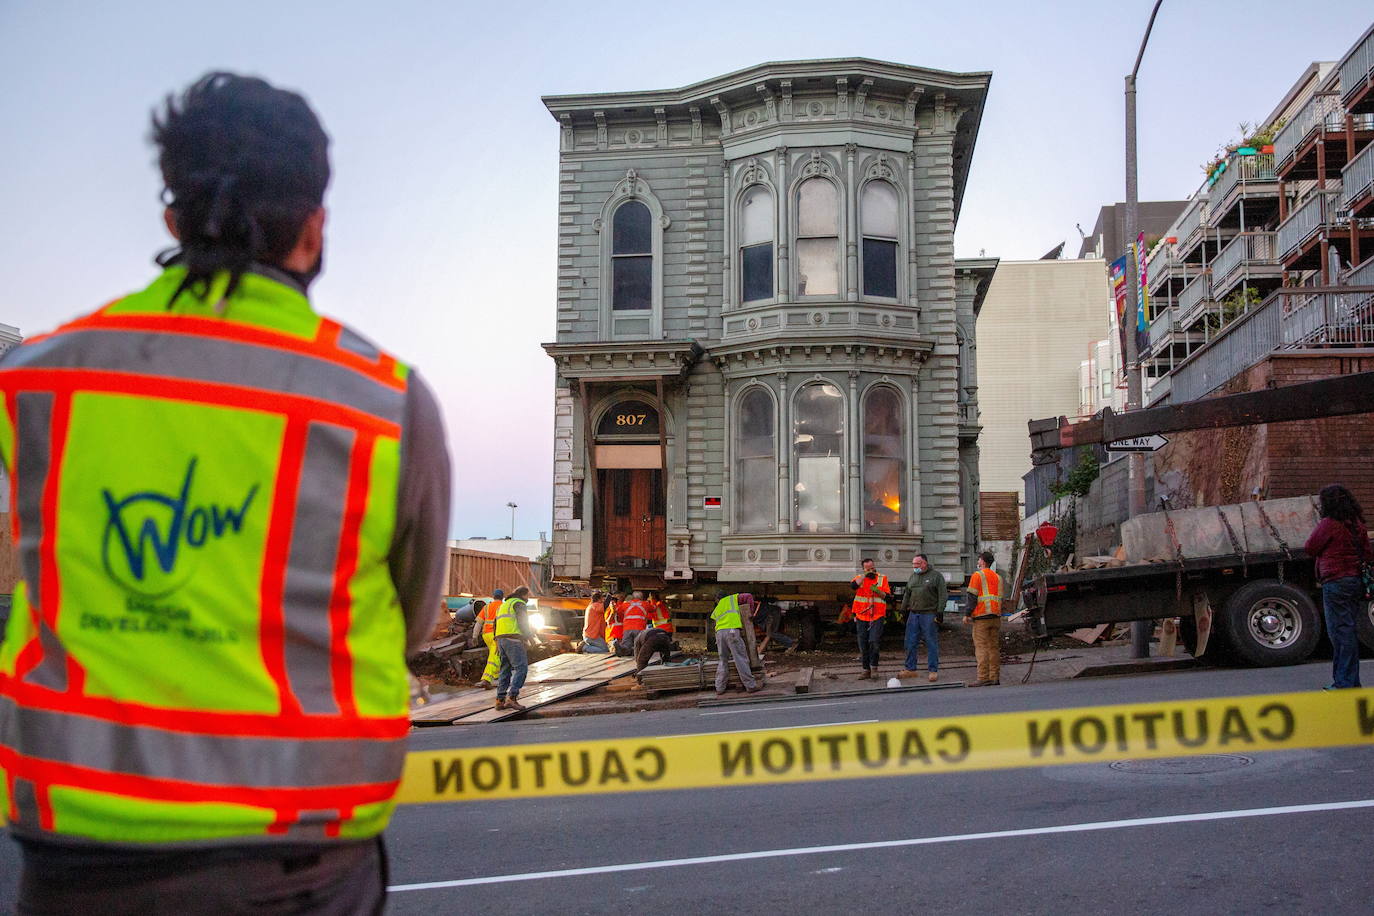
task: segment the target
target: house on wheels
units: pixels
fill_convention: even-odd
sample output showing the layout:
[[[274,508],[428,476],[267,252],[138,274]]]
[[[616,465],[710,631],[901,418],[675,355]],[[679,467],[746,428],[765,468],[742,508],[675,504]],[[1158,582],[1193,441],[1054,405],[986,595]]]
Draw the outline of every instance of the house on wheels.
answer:
[[[609,581],[703,597],[721,585],[835,609],[864,558],[902,582],[919,550],[954,581],[971,571],[978,544],[978,440],[975,320],[997,260],[955,261],[953,238],[990,77],[855,58],[767,63],[678,89],[544,97],[560,127],[557,334],[544,348],[556,363],[553,576],[594,585]]]

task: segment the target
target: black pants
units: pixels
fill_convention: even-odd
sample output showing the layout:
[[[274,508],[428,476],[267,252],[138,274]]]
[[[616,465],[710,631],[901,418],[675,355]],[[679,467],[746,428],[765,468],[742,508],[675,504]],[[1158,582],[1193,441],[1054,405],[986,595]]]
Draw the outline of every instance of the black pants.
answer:
[[[371,840],[307,850],[212,850],[164,855],[134,853],[121,863],[114,854],[97,862],[98,853],[83,864],[84,853],[32,854],[26,846],[16,911],[20,914],[130,914],[301,914],[380,914],[384,907],[388,869],[381,837]]]

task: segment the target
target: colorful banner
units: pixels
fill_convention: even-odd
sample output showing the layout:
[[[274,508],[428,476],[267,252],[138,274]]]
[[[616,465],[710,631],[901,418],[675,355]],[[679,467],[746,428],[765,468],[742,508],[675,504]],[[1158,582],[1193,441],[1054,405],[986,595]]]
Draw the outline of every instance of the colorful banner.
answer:
[[[1149,309],[1148,292],[1147,252],[1145,245],[1145,234],[1142,230],[1138,235],[1137,239],[1133,247],[1135,256],[1138,278],[1136,310],[1137,354],[1143,353],[1148,346]]]
[[[1128,264],[1127,256],[1122,256],[1109,265],[1110,280],[1116,312],[1118,330],[1120,337],[1120,350],[1122,361],[1122,370],[1126,371],[1127,331],[1127,277],[1126,272]]]

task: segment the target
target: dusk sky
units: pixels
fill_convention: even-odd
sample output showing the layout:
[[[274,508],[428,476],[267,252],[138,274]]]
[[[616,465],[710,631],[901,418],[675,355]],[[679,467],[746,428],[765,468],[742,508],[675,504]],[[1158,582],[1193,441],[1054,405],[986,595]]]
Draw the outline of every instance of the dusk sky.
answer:
[[[753,8],[734,3],[467,3],[67,2],[0,0],[0,221],[0,320],[31,336],[149,282],[154,254],[170,244],[161,223],[160,184],[147,138],[149,113],[159,100],[213,68],[258,75],[307,95],[331,135],[334,176],[328,195],[326,270],[311,292],[317,308],[351,325],[421,370],[443,402],[455,472],[452,536],[505,536],[515,501],[517,538],[551,530],[552,363],[538,347],[554,334],[557,126],[538,100],[544,94],[672,88],[770,60],[860,56],[953,71],[994,72],[958,229],[957,255],[1033,259],[1063,241],[1077,254],[1076,222],[1089,231],[1100,205],[1123,198],[1122,89],[1149,12],[1150,0],[1109,3],[791,3]],[[1219,146],[1239,138],[1237,123],[1262,120],[1311,60],[1338,60],[1370,24],[1369,0],[1336,0],[1311,9],[1270,0],[1209,4],[1165,0],[1140,72],[1140,198],[1185,197],[1198,187],[1202,165]]]

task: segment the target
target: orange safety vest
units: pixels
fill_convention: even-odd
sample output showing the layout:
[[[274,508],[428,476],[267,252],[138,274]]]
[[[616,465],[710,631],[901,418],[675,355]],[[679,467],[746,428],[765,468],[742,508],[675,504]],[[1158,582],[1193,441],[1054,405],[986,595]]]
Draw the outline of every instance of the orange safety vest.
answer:
[[[608,604],[606,611],[606,617],[608,638],[614,640],[620,640],[623,636],[623,624],[621,618],[621,607],[619,603],[614,604]]]
[[[628,632],[645,630],[647,626],[647,619],[650,612],[644,600],[631,600],[625,604],[623,615],[623,622],[624,630]]]
[[[494,600],[487,602],[477,616],[483,621],[483,627],[482,631],[484,635],[494,634],[496,619],[504,599],[501,601]]]
[[[665,604],[659,600],[655,600],[650,603],[650,617],[654,627],[673,634],[674,630],[670,617],[669,612]]]
[[[977,605],[970,616],[974,618],[1001,617],[1001,587],[1000,576],[990,568],[977,571],[970,577],[968,591],[974,594],[977,600]]]
[[[866,573],[855,576],[851,582],[859,585],[852,602],[854,616],[861,621],[872,621],[880,619],[886,615],[886,600],[874,594],[878,591],[890,593],[889,579],[884,574],[878,573],[876,580],[871,581],[865,578]]]

